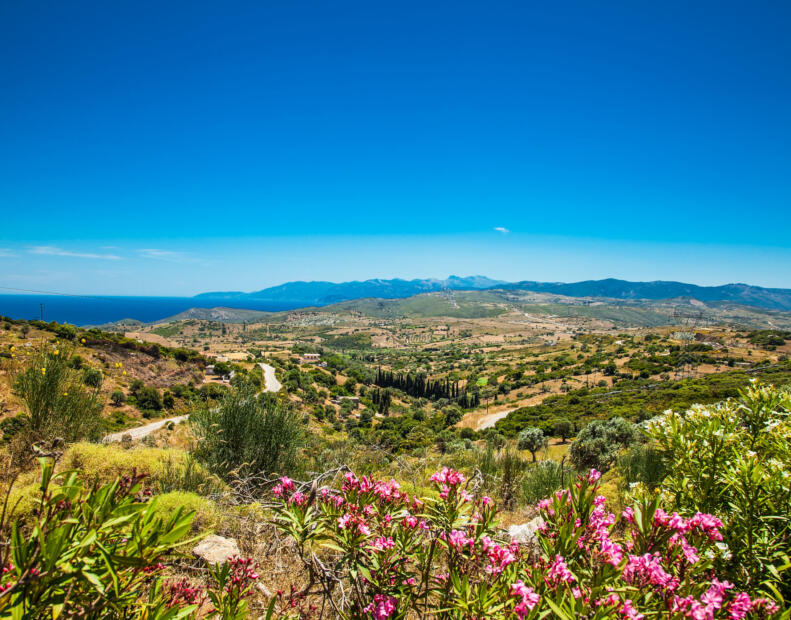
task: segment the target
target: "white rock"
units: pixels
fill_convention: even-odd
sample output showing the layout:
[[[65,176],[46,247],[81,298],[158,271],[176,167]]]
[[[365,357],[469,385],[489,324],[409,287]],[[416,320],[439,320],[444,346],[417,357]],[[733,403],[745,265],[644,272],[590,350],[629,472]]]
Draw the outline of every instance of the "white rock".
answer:
[[[512,541],[520,544],[533,546],[538,544],[536,533],[539,528],[544,524],[544,520],[539,516],[526,523],[509,526],[508,533]]]
[[[198,557],[213,565],[225,562],[230,557],[240,555],[238,544],[234,539],[221,537],[216,535],[209,535],[193,548],[192,553]]]

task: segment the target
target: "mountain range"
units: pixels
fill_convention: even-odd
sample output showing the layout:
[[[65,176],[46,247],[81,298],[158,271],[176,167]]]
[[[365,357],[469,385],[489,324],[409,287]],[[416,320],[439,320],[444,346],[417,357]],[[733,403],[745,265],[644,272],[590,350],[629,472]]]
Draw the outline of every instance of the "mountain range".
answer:
[[[195,297],[231,301],[237,300],[287,303],[302,306],[322,306],[349,300],[368,298],[398,299],[429,292],[496,289],[530,291],[568,296],[632,300],[640,299],[655,300],[685,297],[707,302],[729,302],[777,310],[791,311],[791,289],[767,288],[738,283],[718,286],[704,286],[672,281],[633,282],[616,279],[590,280],[573,283],[528,281],[508,282],[477,276],[460,277],[451,276],[444,280],[436,279],[376,279],[338,283],[319,281],[306,282],[302,281],[290,282],[251,293],[237,292],[212,292],[200,294]]]

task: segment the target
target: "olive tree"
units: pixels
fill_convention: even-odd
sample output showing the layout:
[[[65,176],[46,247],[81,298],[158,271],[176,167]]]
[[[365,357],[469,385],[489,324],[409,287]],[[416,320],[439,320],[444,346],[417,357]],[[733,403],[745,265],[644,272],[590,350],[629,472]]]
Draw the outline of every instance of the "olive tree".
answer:
[[[528,450],[532,453],[533,462],[536,462],[536,452],[544,448],[548,445],[548,439],[540,428],[534,427],[528,427],[519,433],[518,438],[518,448],[524,450]]]

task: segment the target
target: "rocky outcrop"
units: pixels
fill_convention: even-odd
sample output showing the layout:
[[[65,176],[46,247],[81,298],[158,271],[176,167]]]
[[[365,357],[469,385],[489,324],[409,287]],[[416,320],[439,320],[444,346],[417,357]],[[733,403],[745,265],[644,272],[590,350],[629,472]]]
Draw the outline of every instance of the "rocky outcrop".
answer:
[[[209,535],[200,542],[192,551],[194,555],[212,565],[222,563],[231,557],[240,555],[240,551],[236,540],[215,535]]]

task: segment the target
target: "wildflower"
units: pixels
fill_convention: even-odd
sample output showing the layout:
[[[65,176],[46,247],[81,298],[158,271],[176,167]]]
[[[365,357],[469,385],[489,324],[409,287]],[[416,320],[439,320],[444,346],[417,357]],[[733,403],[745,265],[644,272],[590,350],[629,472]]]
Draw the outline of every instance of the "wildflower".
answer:
[[[443,467],[441,471],[434,473],[430,478],[430,480],[436,483],[444,485],[448,485],[452,487],[460,485],[466,481],[466,477],[460,472]]]
[[[562,581],[566,582],[570,582],[575,580],[574,576],[568,568],[563,556],[558,555],[553,562],[548,573],[548,579],[554,583],[558,583]]]
[[[519,597],[521,600],[515,607],[513,611],[519,618],[523,618],[528,614],[530,610],[534,609],[540,600],[540,596],[530,587],[525,585],[521,579],[511,585],[509,592],[511,596]]]
[[[626,599],[620,609],[619,613],[622,617],[638,620],[644,618],[644,615],[637,612],[633,605],[631,599]]]
[[[473,539],[467,537],[463,531],[453,529],[447,537],[447,544],[461,552],[464,546],[469,545],[472,549],[474,543]]]
[[[395,543],[392,537],[386,537],[382,536],[374,540],[372,544],[370,545],[375,551],[380,552],[390,549],[392,549],[395,547]]]
[[[364,613],[368,614],[370,613],[375,620],[384,620],[390,617],[397,608],[397,599],[392,596],[388,596],[381,594],[374,595],[374,600],[367,606],[363,610]]]

